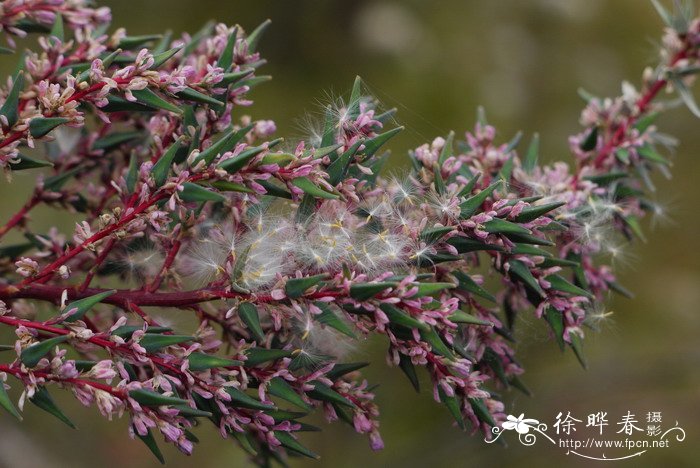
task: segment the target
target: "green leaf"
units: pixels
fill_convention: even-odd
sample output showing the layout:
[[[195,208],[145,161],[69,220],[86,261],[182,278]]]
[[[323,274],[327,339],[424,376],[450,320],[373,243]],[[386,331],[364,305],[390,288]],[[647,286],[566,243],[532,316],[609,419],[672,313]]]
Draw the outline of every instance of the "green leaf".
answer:
[[[183,145],[183,140],[181,136],[174,142],[156,162],[151,169],[151,174],[157,187],[161,187],[166,180],[170,172],[173,161],[178,151]]]
[[[221,180],[212,183],[211,186],[221,192],[230,192],[251,193],[255,193],[255,191],[249,188],[244,185],[232,182]]]
[[[365,142],[364,149],[362,152],[366,158],[369,158],[375,154],[379,149],[383,145],[390,139],[403,130],[406,127],[400,126],[379,135]]]
[[[294,278],[287,280],[285,287],[286,295],[290,298],[297,298],[303,296],[306,291],[312,287],[317,285],[329,276],[326,274],[320,274],[318,275],[310,276],[299,278]]]
[[[19,112],[18,108],[19,102],[19,95],[24,87],[24,76],[23,71],[19,71],[13,81],[13,85],[4,103],[0,109],[0,115],[5,116],[8,122],[8,128],[13,127],[17,121],[19,116]]]
[[[460,429],[464,430],[465,426],[463,418],[461,411],[460,404],[456,396],[450,396],[446,395],[444,391],[440,385],[437,385],[438,393],[440,400],[447,408],[457,423]]]
[[[133,399],[140,404],[146,406],[161,406],[184,405],[188,404],[187,400],[171,396],[167,396],[150,390],[143,389],[129,390],[129,397]]]
[[[402,310],[388,303],[381,303],[380,308],[385,314],[391,323],[397,325],[410,329],[415,328],[424,331],[428,331],[431,327],[426,323],[421,321]]]
[[[140,435],[134,428],[134,434],[143,442],[162,465],[165,465],[165,461],[164,457],[157,444],[149,428],[145,436]]]
[[[276,408],[272,405],[265,404],[236,388],[232,387],[226,387],[226,391],[231,397],[231,401],[233,406],[240,407],[257,410],[271,410]]]
[[[670,80],[672,83],[674,88],[678,93],[681,98],[690,111],[697,117],[700,117],[700,109],[698,106],[692,93],[681,79],[677,78],[671,78]]]
[[[60,409],[55,403],[47,389],[43,386],[38,386],[33,397],[29,400],[36,406],[52,415],[73,429],[77,429],[73,423]]]
[[[517,223],[525,223],[533,221],[538,218],[564,205],[564,202],[555,202],[551,203],[537,205],[532,205],[525,208],[514,218]]]
[[[186,56],[190,55],[197,47],[202,40],[203,39],[211,34],[213,30],[215,25],[215,21],[208,21],[198,32],[193,35],[189,43],[186,44],[183,55]]]
[[[151,107],[165,110],[179,115],[183,113],[182,109],[174,104],[166,100],[147,87],[140,90],[133,90],[132,93],[138,101]]]
[[[25,366],[29,368],[35,367],[44,356],[53,350],[55,346],[68,340],[70,336],[66,335],[61,335],[39,342],[28,347],[23,350],[20,355],[20,359]]]
[[[214,160],[216,156],[224,153],[233,149],[236,144],[253,128],[253,123],[236,131],[232,129],[215,143],[200,153],[195,161],[195,164],[203,160],[207,166]]]
[[[0,47],[0,54],[6,54],[4,55],[14,54],[15,51],[12,49],[4,47]]]
[[[333,312],[328,304],[321,302],[316,302],[315,305],[321,309],[323,313],[313,316],[315,320],[323,324],[335,329],[351,338],[356,338],[356,336],[351,328],[346,321],[342,320],[337,314]]]
[[[513,234],[522,234],[527,235],[531,233],[531,231],[523,227],[518,224],[510,222],[500,218],[493,218],[493,219],[484,223],[483,226],[485,231],[491,233],[506,234],[504,235]]]
[[[351,119],[356,118],[359,113],[359,109],[361,97],[362,85],[362,80],[360,76],[356,76],[353,86],[348,104],[348,113]]]
[[[107,96],[108,104],[99,109],[105,112],[155,112],[157,109],[138,102],[128,100],[120,96],[110,94]]]
[[[581,142],[580,147],[581,150],[586,152],[594,150],[596,148],[598,139],[598,132],[599,130],[597,126],[591,129],[585,139]]]
[[[451,289],[456,287],[456,285],[452,283],[442,282],[429,282],[425,283],[417,283],[418,290],[416,294],[411,297],[415,298],[433,295],[437,293],[446,289]]]
[[[215,368],[224,367],[231,367],[240,366],[244,364],[242,361],[234,360],[199,352],[189,354],[188,358],[189,364],[189,369],[192,371],[202,371]]]
[[[456,271],[452,273],[454,277],[458,280],[460,288],[468,292],[486,299],[493,302],[497,302],[496,301],[495,297],[479,285],[467,274],[460,271]]]
[[[466,237],[455,236],[448,239],[447,243],[456,248],[459,253],[466,253],[483,250],[488,251],[497,251],[501,252],[504,251],[503,247],[496,245],[490,245],[480,241]]]
[[[177,47],[170,49],[161,53],[154,55],[154,62],[150,69],[154,70],[160,68],[163,64],[169,60],[183,48],[181,47]]]
[[[208,104],[215,107],[222,107],[223,103],[213,97],[202,93],[191,88],[187,88],[175,94],[180,98],[185,100],[192,101],[204,104]]]
[[[247,36],[246,41],[248,45],[248,53],[250,54],[254,53],[257,49],[258,44],[260,39],[271,23],[271,19],[267,19],[256,28]]]
[[[359,139],[355,143],[332,162],[328,167],[326,171],[328,175],[328,180],[330,184],[335,186],[344,179],[353,158],[361,144],[363,144],[365,140]],[[335,144],[329,148],[333,151],[337,149]],[[315,154],[322,154],[321,148]],[[320,158],[324,156],[316,156]]]
[[[545,280],[551,283],[551,289],[559,291],[564,292],[578,296],[583,296],[592,299],[594,298],[593,294],[571,283],[561,276],[556,274],[545,277]]]
[[[454,131],[450,131],[446,139],[445,138],[445,143],[440,153],[438,160],[439,166],[442,166],[445,161],[446,160],[453,155],[453,144],[455,133]]]
[[[510,269],[509,270],[510,275],[516,277],[528,287],[533,290],[542,297],[545,297],[545,294],[538,282],[534,277],[529,268],[525,264],[518,260],[509,260]]]
[[[115,132],[110,134],[95,141],[93,145],[93,149],[98,150],[104,150],[105,152],[118,147],[126,143],[128,143],[141,138],[145,135],[142,132],[134,131],[129,132]]]
[[[125,50],[129,50],[143,45],[149,42],[152,42],[156,40],[161,39],[162,35],[141,35],[139,36],[128,36],[121,39],[119,43],[118,47]]]
[[[248,148],[232,158],[225,160],[218,164],[218,167],[225,170],[230,174],[234,174],[244,167],[246,164],[256,156],[269,148],[265,145],[260,145],[262,146]]]
[[[244,364],[246,367],[255,366],[270,361],[278,360],[279,359],[292,356],[292,351],[279,349],[251,348],[245,352],[247,358]]]
[[[446,192],[446,185],[441,173],[440,167],[437,163],[433,165],[434,184],[435,192],[440,195],[444,195]]]
[[[657,112],[653,112],[643,115],[645,116],[640,117],[634,125],[634,128],[639,131],[640,134],[645,132],[656,120],[660,114]]]
[[[82,319],[83,317],[91,308],[116,292],[116,290],[110,290],[69,303],[64,310],[68,312],[74,309],[77,309],[70,315],[63,321],[70,323]]]
[[[238,315],[242,321],[250,331],[257,341],[258,343],[262,343],[265,339],[264,333],[261,327],[259,316],[257,309],[251,302],[242,302],[238,308]]]
[[[527,150],[525,157],[522,162],[522,167],[527,173],[531,173],[533,169],[537,166],[539,155],[539,142],[540,138],[538,133],[535,133],[532,138],[531,142]]]
[[[367,362],[357,362],[353,363],[336,363],[330,371],[326,373],[327,377],[332,380],[336,380],[341,377],[351,372],[367,367],[371,363]]]
[[[555,339],[561,350],[563,351],[565,345],[563,337],[564,327],[563,318],[562,314],[552,307],[551,306],[546,308],[544,315],[545,319],[548,323],[552,329]]]
[[[138,330],[142,330],[144,328],[142,326],[130,325],[126,325],[117,328],[110,334],[121,337],[126,340],[130,339],[134,332]],[[172,331],[169,327],[149,326],[146,331],[146,334],[157,334]]]
[[[10,399],[8,394],[4,386],[4,383],[0,379],[0,405],[9,413],[16,418],[21,421],[22,418],[18,411]]]
[[[570,340],[570,344],[579,362],[584,369],[587,369],[587,360],[583,351],[583,347],[582,343],[581,338],[578,334],[574,333],[570,333],[569,336]]]
[[[321,142],[320,147],[328,147],[336,143],[336,127],[335,116],[332,108],[329,105],[326,109],[325,116],[324,128]]]
[[[167,346],[176,345],[194,340],[193,336],[177,335],[172,335],[150,334],[146,333],[141,339],[139,343],[146,351],[148,354]]]
[[[399,354],[399,367],[403,372],[409,380],[416,392],[420,392],[420,388],[419,381],[415,368],[412,362],[410,357],[403,354]]]
[[[49,35],[58,39],[62,43],[65,41],[64,26],[62,14],[57,12],[54,16],[55,16],[55,20]]]
[[[647,144],[637,149],[637,153],[642,157],[650,161],[661,164],[668,165],[670,164],[668,160],[658,153],[652,146]]]
[[[228,71],[233,63],[233,56],[235,44],[237,40],[238,32],[238,27],[234,27],[232,31],[229,35],[227,42],[220,55],[217,61],[217,65],[223,69],[223,71]]]
[[[314,386],[314,390],[307,391],[307,395],[311,398],[316,400],[329,402],[349,407],[354,408],[355,404],[328,386],[318,381],[308,382]]]
[[[422,339],[428,343],[431,347],[433,352],[435,352],[449,359],[454,359],[454,356],[452,352],[445,343],[438,333],[434,327],[429,326],[429,331],[422,330],[420,332]]]
[[[279,377],[275,377],[269,381],[268,392],[272,395],[285,400],[302,409],[305,411],[311,411],[312,407],[301,398],[301,397],[286,381]]]
[[[37,117],[30,120],[29,126],[30,134],[35,138],[40,138],[46,135],[52,130],[58,126],[71,121],[67,118],[55,117]]]
[[[183,201],[190,202],[205,202],[209,201],[218,202],[224,202],[228,199],[219,193],[214,191],[209,190],[197,184],[189,182],[182,183],[184,189],[178,194]]]
[[[299,177],[294,179],[293,179],[291,183],[300,189],[305,193],[314,197],[322,198],[327,199],[338,199],[339,195],[332,193],[328,192],[314,184],[311,180],[305,177]]]
[[[485,321],[478,318],[461,310],[455,310],[452,315],[448,316],[449,320],[455,323],[464,323],[472,325],[477,325],[488,326],[492,327],[495,325],[491,322]]]
[[[291,451],[304,456],[314,459],[319,459],[320,456],[308,449],[302,445],[295,439],[291,436],[289,432],[278,431],[274,431],[274,435],[276,439],[280,442],[282,446]]]
[[[468,218],[475,214],[477,210],[481,207],[485,200],[502,184],[502,180],[499,179],[483,190],[460,204],[462,218]]]
[[[397,286],[397,283],[389,282],[373,282],[369,283],[357,283],[350,286],[350,296],[354,299],[361,301],[369,300],[380,293],[390,288]]]
[[[437,226],[439,227],[429,228],[421,232],[420,236],[422,240],[429,244],[435,243],[439,240],[446,234],[455,230],[455,226]]]
[[[14,171],[26,170],[30,169],[46,167],[53,167],[53,163],[44,160],[40,160],[34,159],[20,153],[17,157],[18,161],[11,163],[10,168]]]
[[[191,406],[183,405],[177,405],[172,407],[177,410],[181,416],[192,418],[201,417],[205,417],[209,418],[212,417],[213,413],[208,411],[204,411],[199,409],[193,408]]]
[[[479,420],[486,423],[492,427],[496,427],[496,423],[493,418],[483,400],[484,399],[469,398],[470,404],[475,414]]]

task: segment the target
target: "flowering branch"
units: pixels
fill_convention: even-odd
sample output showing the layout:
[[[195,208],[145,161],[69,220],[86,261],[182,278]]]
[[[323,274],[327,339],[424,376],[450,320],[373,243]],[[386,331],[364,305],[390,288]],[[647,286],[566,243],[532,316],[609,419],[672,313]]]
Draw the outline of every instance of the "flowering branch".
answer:
[[[560,348],[571,347],[583,365],[583,327],[593,327],[606,315],[600,308],[609,290],[626,293],[607,263],[621,256],[623,241],[642,234],[639,218],[658,207],[644,195],[653,170],[667,171],[668,162],[655,147],[665,142],[652,123],[661,106],[653,101],[665,87],[677,91],[691,110],[700,114],[685,83],[699,69],[700,22],[658,8],[668,25],[659,67],[645,72],[641,91],[626,83],[621,97],[603,100],[589,95],[581,120],[584,130],[568,140],[577,165],[571,172],[567,164],[539,165],[537,136],[521,157],[516,150],[519,138],[501,145],[484,117],[457,143],[454,133],[411,151],[412,172],[402,180],[379,176],[387,154],[382,148],[401,128],[388,128],[393,112],[381,112],[358,78],[347,101],[330,104],[318,129],[307,140],[292,144],[274,138],[275,123],[238,114],[250,102],[249,91],[267,78],[255,73],[264,63],[256,49],[267,22],[247,35],[240,27],[208,26],[194,36],[130,36],[122,29],[106,34],[110,11],[75,1],[23,0],[0,5],[1,30],[15,37],[46,28],[39,40],[41,53],[28,53],[20,70],[0,95],[0,165],[9,177],[17,170],[42,169],[32,196],[0,230],[0,238],[12,231],[23,234],[27,242],[0,247],[0,324],[15,331],[14,356],[0,366],[0,378],[13,377],[21,386],[20,410],[27,400],[72,425],[48,394],[50,386],[68,389],[85,405],[95,404],[106,418],[129,415],[131,436],[140,438],[162,462],[154,431],[189,455],[198,418],[208,418],[224,437],[233,437],[260,465],[290,453],[317,456],[298,441],[296,433],[313,427],[300,420],[319,407],[329,421],[341,419],[369,437],[373,449],[383,448],[374,396],[359,371],[368,363],[348,361],[360,337],[379,333],[389,342],[388,363],[399,366],[418,391],[418,367],[428,371],[434,399],[444,405],[461,428],[488,430],[504,420],[503,404],[492,390],[511,386],[526,392],[511,343],[518,315],[532,311],[546,322]],[[29,217],[32,208],[45,204],[83,216],[71,238],[56,230],[36,232]],[[187,335],[162,325],[160,315],[174,309],[189,309],[200,325]],[[20,152],[40,140],[46,149],[45,159],[31,159]],[[13,415],[20,416],[4,385],[0,385],[0,404]],[[81,359],[66,357],[71,348]]]

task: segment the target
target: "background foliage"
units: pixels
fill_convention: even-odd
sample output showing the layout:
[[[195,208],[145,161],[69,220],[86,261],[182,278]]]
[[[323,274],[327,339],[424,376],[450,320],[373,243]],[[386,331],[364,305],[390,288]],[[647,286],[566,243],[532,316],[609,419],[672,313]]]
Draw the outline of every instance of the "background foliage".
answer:
[[[274,22],[260,48],[270,63],[261,72],[274,75],[274,80],[255,90],[254,118],[274,118],[282,135],[303,134],[302,109],[314,114],[328,97],[347,90],[358,73],[387,107],[399,107],[398,120],[408,128],[391,143],[396,151],[390,163],[395,170],[407,164],[403,151],[454,129],[459,133],[472,126],[477,105],[483,105],[505,141],[518,130],[542,133],[542,154],[546,160],[567,159],[566,137],[578,129],[578,116],[583,103],[575,93],[579,85],[598,95],[617,95],[620,81],[637,77],[642,66],[653,62],[655,49],[648,39],[657,36],[662,24],[650,4],[636,0],[591,0],[407,1],[277,1],[153,0],[130,2],[113,0],[101,2],[113,9],[114,22],[136,35],[159,29],[194,30],[210,18],[251,28],[269,16]],[[658,182],[660,197],[670,205],[674,223],[650,231],[648,243],[634,246],[630,265],[618,270],[621,280],[638,294],[634,301],[617,298],[609,304],[615,315],[601,334],[587,333],[588,371],[581,370],[572,353],[554,355],[541,326],[521,327],[517,352],[528,367],[524,379],[537,397],[534,401],[513,391],[506,397],[508,411],[552,423],[558,411],[569,411],[581,418],[590,412],[608,411],[613,418],[627,412],[663,411],[665,426],[677,421],[689,433],[686,442],[670,449],[651,451],[636,461],[650,466],[663,462],[678,466],[692,466],[700,423],[691,415],[698,402],[700,352],[695,344],[700,326],[700,252],[692,247],[700,231],[697,204],[700,192],[696,179],[700,173],[698,121],[681,108],[664,116],[659,126],[681,140],[672,181]],[[386,450],[372,454],[363,438],[340,425],[328,426],[309,446],[322,456],[321,462],[298,461],[297,466],[471,466],[536,465],[549,461],[584,464],[542,444],[527,449],[514,442],[509,449],[484,444],[479,436],[471,438],[452,427],[446,410],[438,420],[431,396],[411,394],[398,370],[376,365],[365,373],[370,381],[382,383],[377,392]],[[125,423],[108,424],[66,397],[63,406],[81,430],[74,434],[30,408],[22,425],[4,417],[0,421],[0,466],[46,466],[49,458],[64,466],[120,466],[126,458],[133,467],[153,466],[152,455],[125,435]],[[223,442],[212,431],[191,460],[174,454],[174,448],[162,446],[171,466],[237,466],[244,456],[234,445]],[[13,183],[0,182],[0,218],[5,219],[30,188],[34,174],[17,172]],[[70,227],[71,220],[55,220],[56,213],[46,210],[33,214],[34,223]],[[384,353],[384,345],[362,349],[358,355]],[[3,57],[0,67],[5,75],[15,63]]]

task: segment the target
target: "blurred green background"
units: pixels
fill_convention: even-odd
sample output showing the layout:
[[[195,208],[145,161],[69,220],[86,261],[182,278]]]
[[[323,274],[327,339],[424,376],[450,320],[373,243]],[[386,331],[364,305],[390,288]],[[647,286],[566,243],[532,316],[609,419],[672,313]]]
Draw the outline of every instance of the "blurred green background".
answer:
[[[255,106],[248,111],[253,118],[274,118],[281,136],[304,135],[300,119],[306,113],[316,114],[328,97],[344,94],[358,73],[385,106],[399,108],[397,120],[408,129],[393,141],[393,168],[406,167],[405,151],[453,129],[460,134],[473,125],[477,105],[485,105],[490,122],[496,125],[504,142],[518,130],[541,133],[544,159],[568,159],[567,136],[576,131],[582,102],[575,92],[580,86],[597,95],[617,95],[623,78],[638,83],[643,67],[656,61],[655,47],[662,25],[650,3],[640,0],[590,0],[298,1],[145,0],[140,2],[111,0],[102,3],[113,8],[114,25],[125,26],[131,34],[194,31],[208,19],[240,24],[250,30],[268,17],[274,21],[260,48],[270,64],[263,69],[275,79],[254,91]],[[523,322],[518,331],[517,355],[526,368],[524,379],[535,395],[531,399],[513,391],[504,395],[508,411],[552,423],[558,411],[570,411],[580,419],[595,411],[608,411],[612,426],[629,409],[641,419],[649,411],[663,411],[665,428],[677,421],[687,431],[687,440],[667,449],[655,449],[631,461],[617,463],[628,466],[698,466],[700,382],[698,336],[700,329],[700,251],[697,247],[699,230],[700,166],[700,122],[683,108],[665,115],[661,128],[681,139],[671,181],[658,181],[658,200],[670,205],[673,222],[650,231],[648,243],[632,246],[630,263],[619,268],[620,280],[638,294],[634,300],[614,299],[608,306],[616,313],[600,334],[588,333],[586,345],[590,369],[582,370],[570,352],[562,355],[548,339],[542,322]],[[499,466],[539,466],[549,462],[581,467],[589,464],[541,440],[532,448],[523,447],[509,434],[509,448],[484,444],[480,435],[472,437],[455,429],[447,412],[434,403],[427,384],[421,394],[413,393],[399,371],[383,366],[384,343],[368,343],[356,357],[375,361],[366,374],[371,382],[381,384],[377,391],[386,450],[372,454],[366,440],[344,425],[320,423],[325,432],[304,437],[307,445],[322,456],[321,462],[293,461],[294,466],[342,467]],[[81,429],[74,433],[29,405],[23,425],[0,415],[0,466],[145,467],[156,465],[144,446],[127,438],[125,420],[109,423],[67,397],[63,406]],[[190,459],[161,444],[171,467],[245,466],[246,461],[233,442],[223,440],[207,425],[197,432],[202,442]],[[32,176],[21,176],[12,183],[0,182],[0,219],[6,219],[19,204],[18,196],[29,188]],[[43,210],[33,217],[37,225],[51,226],[57,213]],[[8,70],[10,59],[2,58],[2,70]]]

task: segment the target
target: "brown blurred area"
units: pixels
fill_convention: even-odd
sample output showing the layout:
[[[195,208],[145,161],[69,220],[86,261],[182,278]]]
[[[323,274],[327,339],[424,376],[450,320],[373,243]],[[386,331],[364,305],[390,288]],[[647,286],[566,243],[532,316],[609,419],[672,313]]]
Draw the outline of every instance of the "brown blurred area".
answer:
[[[584,102],[575,93],[580,86],[599,96],[618,95],[622,79],[637,84],[644,66],[654,64],[662,25],[650,2],[635,0],[447,0],[436,2],[416,0],[297,1],[145,0],[139,2],[114,0],[101,2],[113,8],[114,26],[124,26],[131,34],[195,31],[208,19],[239,24],[250,30],[268,17],[274,21],[260,47],[269,64],[262,70],[275,78],[254,91],[255,106],[238,112],[276,120],[280,136],[303,136],[300,119],[306,113],[315,114],[328,97],[345,94],[358,74],[386,107],[398,107],[397,120],[407,128],[393,143],[392,169],[406,167],[405,151],[454,129],[459,135],[473,126],[477,106],[483,105],[504,142],[517,131],[542,134],[542,158],[549,160],[569,160],[567,136],[578,130],[578,116]],[[608,306],[615,313],[600,333],[589,332],[585,343],[590,369],[583,371],[570,351],[562,355],[548,338],[544,323],[533,319],[520,323],[516,332],[518,357],[527,370],[523,378],[535,396],[527,397],[514,390],[505,392],[506,411],[552,423],[557,413],[570,411],[580,419],[595,411],[608,411],[612,423],[629,410],[642,418],[649,411],[662,411],[666,428],[677,422],[688,432],[686,440],[667,449],[656,449],[620,466],[698,466],[700,384],[698,335],[700,331],[700,219],[697,201],[700,197],[700,122],[682,106],[664,116],[660,127],[680,140],[670,181],[657,178],[658,200],[669,205],[673,222],[648,231],[648,242],[630,246],[630,261],[618,268],[620,281],[636,293],[635,300],[613,298]],[[304,435],[305,444],[322,456],[321,461],[291,460],[294,467],[541,466],[547,462],[579,467],[593,464],[539,441],[534,447],[523,447],[510,435],[508,448],[483,443],[481,435],[470,436],[453,427],[448,411],[434,403],[427,380],[421,394],[414,394],[402,374],[383,365],[384,342],[370,342],[357,351],[357,358],[375,361],[365,375],[377,388],[385,450],[372,454],[365,439],[344,425],[319,422],[325,431]],[[157,463],[143,445],[127,438],[127,421],[105,422],[94,409],[85,409],[66,395],[59,400],[80,429],[74,432],[28,405],[24,424],[0,415],[0,466],[149,467]],[[202,442],[191,459],[160,443],[171,467],[245,466],[245,457],[233,442],[221,440],[215,430],[205,424],[197,433]],[[11,183],[0,181],[0,219],[5,220],[16,209],[34,176],[24,173]],[[59,212],[39,211],[32,220],[40,227],[54,224]],[[2,57],[2,70],[6,71],[15,60]]]

